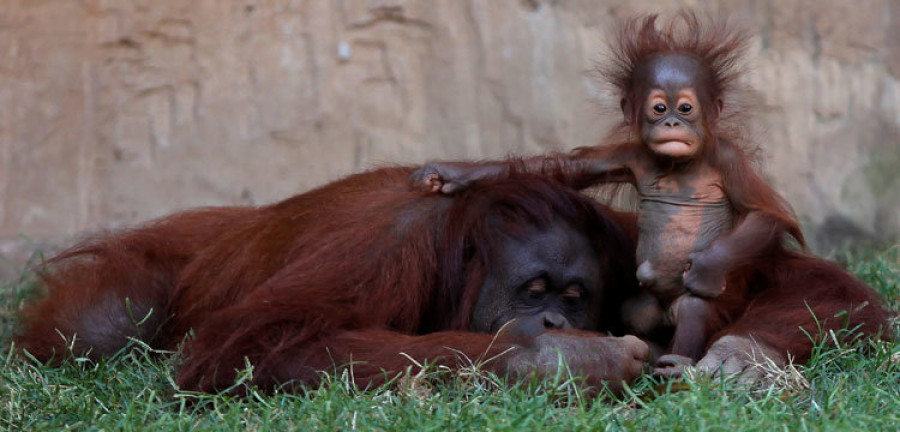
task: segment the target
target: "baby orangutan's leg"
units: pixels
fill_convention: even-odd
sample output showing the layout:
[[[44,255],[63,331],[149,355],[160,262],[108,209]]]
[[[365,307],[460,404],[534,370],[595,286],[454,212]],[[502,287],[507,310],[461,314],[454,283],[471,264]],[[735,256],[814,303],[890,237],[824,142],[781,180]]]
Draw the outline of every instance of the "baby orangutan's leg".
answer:
[[[654,368],[654,373],[658,375],[676,377],[681,375],[684,367],[692,365],[702,356],[708,337],[707,321],[713,306],[706,300],[690,295],[685,295],[676,300],[671,307],[675,324],[675,333],[670,354],[663,355],[658,359]]]

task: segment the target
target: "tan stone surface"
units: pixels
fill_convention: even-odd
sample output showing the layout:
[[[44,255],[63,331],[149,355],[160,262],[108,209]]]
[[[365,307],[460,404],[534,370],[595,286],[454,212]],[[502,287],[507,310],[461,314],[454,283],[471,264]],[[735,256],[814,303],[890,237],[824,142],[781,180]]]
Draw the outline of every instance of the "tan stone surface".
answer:
[[[900,21],[897,0],[639,1],[549,0],[233,1],[127,0],[6,0],[0,3],[0,254],[18,257],[31,251],[20,234],[39,242],[56,241],[101,228],[116,227],[198,205],[267,203],[381,163],[418,163],[428,159],[491,158],[512,152],[529,154],[593,144],[614,115],[599,108],[602,93],[588,74],[610,24],[634,12],[696,7],[726,13],[758,31],[751,80],[761,90],[767,107],[761,118],[768,129],[767,166],[775,185],[795,205],[812,237],[822,246],[848,232],[855,238],[896,239],[900,231],[900,86]]]

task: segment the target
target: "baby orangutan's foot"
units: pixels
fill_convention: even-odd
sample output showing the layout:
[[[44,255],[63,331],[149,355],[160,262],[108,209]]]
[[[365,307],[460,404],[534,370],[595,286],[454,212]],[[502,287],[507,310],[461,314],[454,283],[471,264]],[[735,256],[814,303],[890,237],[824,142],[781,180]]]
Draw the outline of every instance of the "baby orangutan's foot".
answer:
[[[667,354],[658,358],[654,366],[653,373],[654,375],[673,378],[678,378],[682,377],[685,367],[694,365],[695,361],[688,357],[675,354]]]

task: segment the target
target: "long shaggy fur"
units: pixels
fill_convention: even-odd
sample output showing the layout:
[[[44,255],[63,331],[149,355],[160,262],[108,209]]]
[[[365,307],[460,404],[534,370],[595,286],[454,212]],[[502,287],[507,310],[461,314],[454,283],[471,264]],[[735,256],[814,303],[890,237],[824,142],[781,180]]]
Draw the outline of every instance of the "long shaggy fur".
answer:
[[[633,243],[605,209],[574,191],[549,180],[525,175],[479,185],[454,198],[410,191],[408,168],[386,168],[349,177],[267,207],[206,209],[173,215],[137,228],[87,240],[49,261],[43,270],[48,296],[26,309],[18,344],[40,360],[60,359],[70,354],[95,358],[111,355],[125,346],[130,338],[139,338],[154,347],[175,349],[190,330],[195,335],[184,345],[185,360],[177,376],[182,388],[209,391],[230,387],[247,360],[254,366],[253,383],[269,389],[286,382],[317,383],[321,373],[354,361],[354,377],[359,385],[377,384],[386,377],[381,370],[402,371],[411,364],[400,352],[420,360],[453,357],[448,345],[473,358],[495,354],[508,347],[490,335],[467,332],[472,312],[488,271],[493,267],[491,250],[502,244],[504,235],[523,235],[531,227],[544,228],[564,222],[585,235],[597,247],[609,291],[601,313],[603,330],[616,330],[618,304],[633,285]]]

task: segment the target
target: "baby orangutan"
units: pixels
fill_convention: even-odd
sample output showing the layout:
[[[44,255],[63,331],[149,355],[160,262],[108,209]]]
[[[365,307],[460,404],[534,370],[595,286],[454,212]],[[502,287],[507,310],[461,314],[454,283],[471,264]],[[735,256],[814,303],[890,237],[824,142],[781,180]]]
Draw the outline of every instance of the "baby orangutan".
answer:
[[[681,365],[692,364],[702,356],[709,337],[730,321],[732,312],[747,300],[744,286],[725,287],[727,273],[780,247],[786,233],[803,245],[802,233],[788,205],[753,170],[739,134],[732,133],[747,120],[727,100],[738,71],[736,65],[748,42],[747,34],[728,29],[723,22],[702,26],[693,15],[687,14],[658,30],[655,15],[626,23],[612,46],[613,61],[604,73],[621,94],[621,107],[624,117],[619,144],[578,149],[571,154],[525,159],[517,169],[553,176],[572,187],[583,188],[602,183],[632,183],[636,188],[640,203],[638,219],[637,276],[644,292],[624,305],[625,322],[636,332],[657,341],[671,341],[669,353],[658,358],[655,372],[665,375],[680,375]],[[477,179],[508,175],[510,165],[490,162],[470,163],[430,163],[412,177],[415,183],[437,192],[452,193]]]

